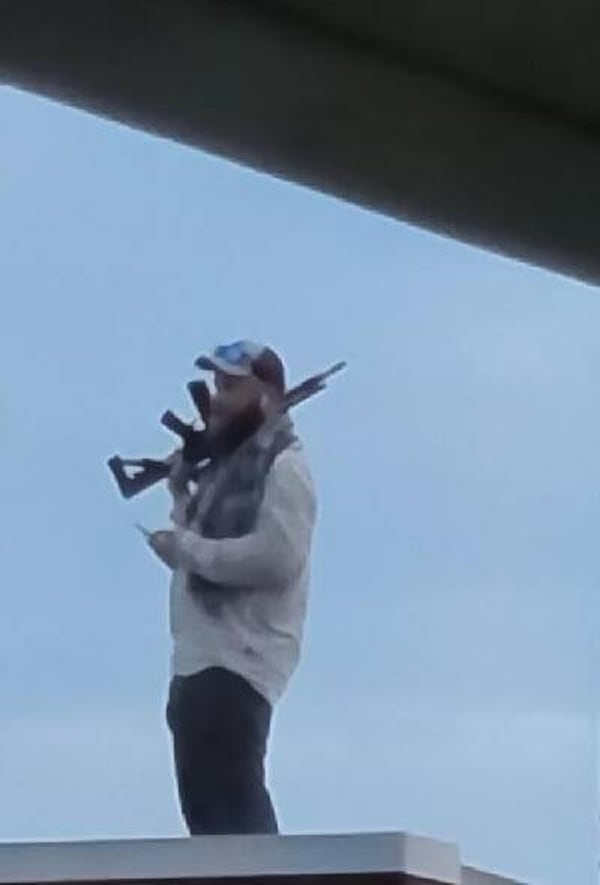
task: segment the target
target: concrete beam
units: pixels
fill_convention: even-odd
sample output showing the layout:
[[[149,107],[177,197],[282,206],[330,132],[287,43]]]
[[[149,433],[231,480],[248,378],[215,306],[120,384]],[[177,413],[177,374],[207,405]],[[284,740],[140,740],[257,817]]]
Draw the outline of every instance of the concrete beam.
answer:
[[[434,74],[312,26],[253,0],[169,0],[130,0],[126,3],[107,3],[102,0],[3,0],[0,34],[0,77],[7,83],[30,89],[161,135],[167,136],[459,239],[596,283],[600,282],[600,142],[592,130],[553,114],[454,79]]]

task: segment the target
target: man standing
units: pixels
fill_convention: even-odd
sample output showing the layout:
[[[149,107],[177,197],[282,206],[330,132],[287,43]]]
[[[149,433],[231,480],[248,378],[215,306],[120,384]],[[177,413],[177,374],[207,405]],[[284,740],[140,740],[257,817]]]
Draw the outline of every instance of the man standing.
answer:
[[[215,390],[206,427],[214,450],[209,466],[202,469],[195,484],[189,483],[189,469],[179,455],[173,458],[169,487],[173,497],[173,530],[155,532],[148,543],[172,572],[170,595],[170,624],[173,641],[172,674],[166,717],[172,734],[181,809],[191,834],[278,833],[277,819],[265,782],[264,764],[273,707],[283,692],[298,662],[307,604],[311,540],[316,513],[315,493],[308,465],[288,415],[282,409],[286,378],[282,361],[273,350],[245,340],[217,348],[210,356],[199,358],[197,365],[214,373]]]

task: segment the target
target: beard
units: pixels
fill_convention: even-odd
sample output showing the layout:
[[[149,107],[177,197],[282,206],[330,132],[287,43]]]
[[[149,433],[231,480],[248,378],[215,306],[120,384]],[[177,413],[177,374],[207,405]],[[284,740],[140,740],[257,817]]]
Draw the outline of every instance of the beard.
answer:
[[[260,427],[265,418],[261,405],[260,399],[257,398],[234,410],[224,409],[215,409],[211,415],[207,427],[207,440],[211,457],[222,457],[233,452]]]

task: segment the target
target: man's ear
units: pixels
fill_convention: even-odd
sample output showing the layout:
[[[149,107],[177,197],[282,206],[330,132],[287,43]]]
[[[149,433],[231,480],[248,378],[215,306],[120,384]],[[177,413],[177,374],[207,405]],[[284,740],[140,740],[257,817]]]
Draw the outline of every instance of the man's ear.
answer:
[[[267,388],[262,391],[259,401],[259,407],[264,416],[268,416],[277,410],[279,403],[279,399],[278,392],[273,388]]]

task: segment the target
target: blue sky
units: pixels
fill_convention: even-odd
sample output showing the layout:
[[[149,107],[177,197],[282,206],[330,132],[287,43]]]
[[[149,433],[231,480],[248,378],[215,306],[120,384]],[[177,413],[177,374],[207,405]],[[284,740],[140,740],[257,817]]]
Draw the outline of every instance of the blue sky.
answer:
[[[205,346],[244,335],[268,341],[284,353],[293,381],[344,358],[350,366],[321,397],[297,409],[297,424],[313,464],[321,501],[304,659],[277,713],[271,743],[270,782],[283,828],[289,833],[403,829],[459,842],[467,862],[550,885],[591,884],[595,853],[597,549],[600,425],[598,410],[600,301],[596,289],[444,239],[184,147],[3,87],[0,91],[0,203],[2,326],[0,406],[3,483],[0,777],[0,840],[19,840],[182,835],[163,711],[168,675],[167,580],[132,528],[138,518],[154,528],[166,525],[167,499],[161,489],[128,503],[120,500],[104,465],[112,453],[161,455],[173,442],[157,421],[166,406],[190,414],[184,385],[194,374],[192,361]]]

